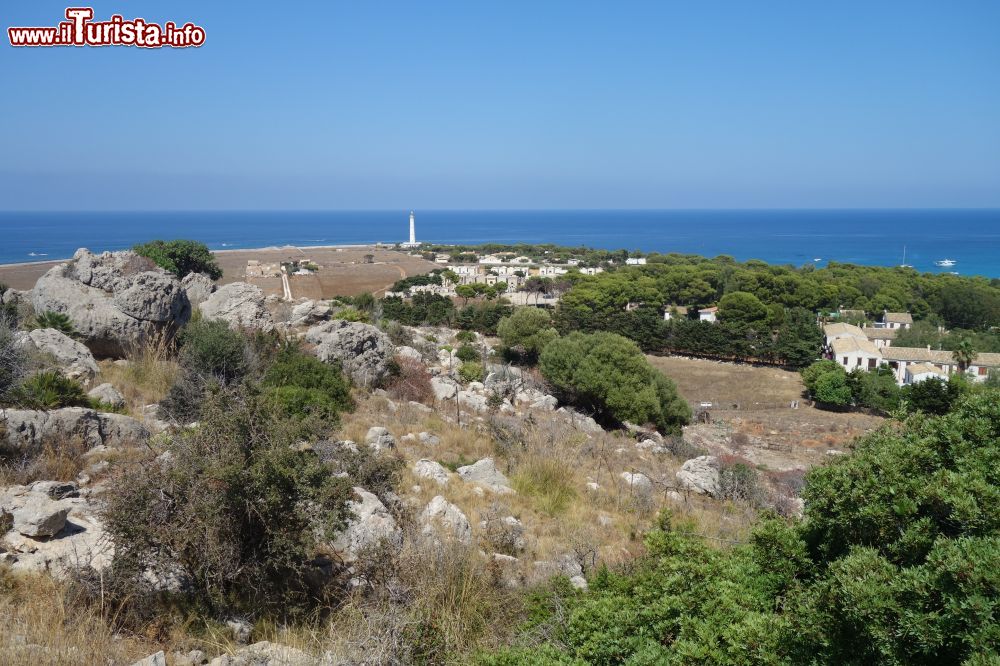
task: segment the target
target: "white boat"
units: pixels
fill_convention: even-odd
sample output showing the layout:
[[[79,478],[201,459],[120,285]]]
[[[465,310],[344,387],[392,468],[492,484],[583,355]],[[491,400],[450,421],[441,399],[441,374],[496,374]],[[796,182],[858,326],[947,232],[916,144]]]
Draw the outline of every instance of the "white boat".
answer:
[[[958,262],[954,260],[948,258],[933,262],[935,265],[941,267],[949,267],[953,266]]]
[[[42,253],[30,252],[27,256],[33,257],[44,256],[48,256],[47,253]]]
[[[903,253],[903,262],[898,266],[901,268],[912,268],[912,266],[906,263],[906,247],[904,244]]]

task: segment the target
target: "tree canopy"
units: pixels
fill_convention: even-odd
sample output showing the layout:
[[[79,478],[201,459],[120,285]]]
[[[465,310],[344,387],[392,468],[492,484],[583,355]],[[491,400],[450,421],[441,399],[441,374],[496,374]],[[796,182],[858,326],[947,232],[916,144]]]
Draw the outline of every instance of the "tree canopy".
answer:
[[[221,278],[223,273],[209,249],[202,243],[190,240],[173,240],[169,241],[155,240],[147,243],[134,246],[133,251],[140,255],[148,258],[162,268],[182,278],[191,273],[206,273],[213,281]]]

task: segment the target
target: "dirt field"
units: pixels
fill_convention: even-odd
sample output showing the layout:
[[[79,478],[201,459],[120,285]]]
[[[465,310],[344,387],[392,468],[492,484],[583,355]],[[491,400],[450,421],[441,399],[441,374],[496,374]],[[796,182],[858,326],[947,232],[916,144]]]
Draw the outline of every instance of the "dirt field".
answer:
[[[860,413],[824,411],[811,407],[803,394],[804,388],[798,373],[770,367],[760,367],[673,356],[668,357],[648,356],[650,362],[674,380],[681,395],[696,409],[701,402],[714,403],[708,411],[711,423],[692,426],[686,437],[717,454],[739,456],[770,470],[787,470],[820,464],[839,451],[847,450],[854,439],[880,426],[885,419]],[[798,409],[790,408],[791,401],[799,400]]]
[[[288,247],[251,250],[220,251],[215,254],[224,272],[221,284],[245,280],[245,270],[248,259],[256,259],[263,263],[276,263],[286,260],[310,259],[321,266],[320,272],[310,276],[290,276],[293,297],[328,298],[339,295],[353,296],[365,292],[381,292],[400,278],[427,273],[436,268],[435,264],[399,252],[368,247],[334,248],[304,248]],[[0,266],[0,282],[19,290],[31,289],[39,277],[58,262]],[[280,278],[257,278],[250,281],[261,287],[268,294],[282,295]],[[365,254],[374,254],[374,264],[363,264]]]

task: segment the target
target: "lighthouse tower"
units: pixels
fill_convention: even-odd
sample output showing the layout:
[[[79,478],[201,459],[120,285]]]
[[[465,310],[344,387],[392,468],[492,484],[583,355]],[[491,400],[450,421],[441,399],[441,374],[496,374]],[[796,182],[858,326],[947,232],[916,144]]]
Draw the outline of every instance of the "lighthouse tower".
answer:
[[[415,248],[421,245],[416,241],[415,230],[415,216],[413,211],[411,210],[409,220],[409,242],[401,244],[403,248]]]

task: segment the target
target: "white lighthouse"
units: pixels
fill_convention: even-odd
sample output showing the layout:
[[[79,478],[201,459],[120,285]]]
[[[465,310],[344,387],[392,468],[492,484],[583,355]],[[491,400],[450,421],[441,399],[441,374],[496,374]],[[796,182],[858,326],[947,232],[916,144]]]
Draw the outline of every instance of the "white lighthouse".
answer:
[[[411,247],[409,248],[417,247],[421,244],[416,241],[415,230],[415,216],[412,210],[409,217],[409,242],[401,244],[404,247]]]

